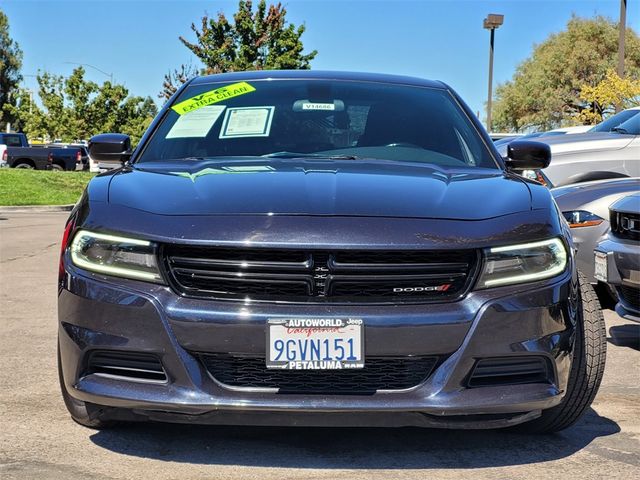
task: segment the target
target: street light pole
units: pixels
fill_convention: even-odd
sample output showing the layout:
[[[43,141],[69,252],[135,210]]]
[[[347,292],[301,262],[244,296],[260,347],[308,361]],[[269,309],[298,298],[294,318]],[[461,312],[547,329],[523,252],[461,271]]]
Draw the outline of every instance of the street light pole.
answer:
[[[491,132],[492,128],[492,92],[493,70],[494,43],[495,31],[503,22],[504,16],[499,14],[490,14],[483,20],[483,28],[490,30],[490,41],[489,64],[488,86],[487,109],[487,131]]]
[[[30,89],[27,90],[27,91],[29,95],[30,101],[29,107],[29,111],[30,115],[32,113],[33,97],[33,91]]]
[[[619,30],[618,55],[618,62],[617,73],[620,78],[624,78],[625,70],[624,66],[625,46],[626,15],[626,8],[627,0],[620,0]],[[616,112],[620,111],[622,107],[619,103],[616,106]]]

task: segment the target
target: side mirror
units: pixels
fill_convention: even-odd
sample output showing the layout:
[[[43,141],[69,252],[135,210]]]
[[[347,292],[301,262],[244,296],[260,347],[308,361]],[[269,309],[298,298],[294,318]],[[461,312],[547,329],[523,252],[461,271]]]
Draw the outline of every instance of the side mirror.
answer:
[[[108,133],[92,136],[88,143],[89,153],[92,159],[99,162],[119,162],[123,164],[128,161],[132,154],[130,137],[124,134]]]
[[[551,159],[551,150],[548,144],[540,142],[525,140],[514,140],[507,147],[507,158],[505,162],[508,169],[513,170],[532,170],[543,169],[549,166]]]

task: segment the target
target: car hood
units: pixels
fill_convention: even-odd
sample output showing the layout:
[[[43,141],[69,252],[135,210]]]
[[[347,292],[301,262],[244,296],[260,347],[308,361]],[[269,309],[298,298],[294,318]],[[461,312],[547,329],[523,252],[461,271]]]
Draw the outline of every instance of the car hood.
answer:
[[[526,183],[516,178],[507,176],[501,170],[476,168],[454,169],[394,162],[354,160],[269,160],[255,161],[147,163],[123,170],[111,178],[108,199],[110,203],[162,215],[301,215],[328,216],[389,217],[478,220],[531,210],[531,194]]]
[[[632,193],[640,190],[640,177],[630,178],[626,177],[624,178],[606,179],[567,185],[551,189],[551,193],[555,199],[569,195],[578,195],[589,196],[594,199],[598,198],[609,193],[621,193],[628,192]]]
[[[606,220],[609,216],[608,211],[610,205],[620,198],[637,192],[640,188],[640,178],[622,178],[620,179],[610,179],[574,184],[562,187],[558,187],[551,190],[553,196],[561,211],[585,210],[595,214]]]
[[[605,150],[615,150],[624,148],[636,137],[633,135],[629,135],[610,132],[589,132],[581,134],[557,135],[544,136],[533,138],[530,140],[547,144],[551,147],[552,156],[578,152]],[[498,150],[502,156],[506,156],[508,143],[499,145]]]
[[[610,207],[612,211],[627,213],[638,214],[640,213],[640,191],[633,194],[626,196],[622,198],[616,202]]]

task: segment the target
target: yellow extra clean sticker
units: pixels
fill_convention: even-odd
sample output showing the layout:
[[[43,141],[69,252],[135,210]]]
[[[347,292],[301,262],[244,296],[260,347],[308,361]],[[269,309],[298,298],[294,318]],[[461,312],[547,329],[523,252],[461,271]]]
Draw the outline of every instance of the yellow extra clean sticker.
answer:
[[[227,99],[243,95],[257,90],[247,82],[239,82],[237,83],[218,88],[201,94],[183,101],[173,106],[172,109],[181,115],[203,107],[211,105]]]

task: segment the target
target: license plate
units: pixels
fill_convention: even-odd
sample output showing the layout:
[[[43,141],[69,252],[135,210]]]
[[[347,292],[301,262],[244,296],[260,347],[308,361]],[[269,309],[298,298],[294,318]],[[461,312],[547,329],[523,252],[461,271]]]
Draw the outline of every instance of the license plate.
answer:
[[[607,283],[608,270],[607,261],[607,254],[601,252],[595,251],[595,268],[594,275],[596,279]]]
[[[306,369],[323,370],[354,368],[364,368],[363,319],[349,318],[287,318],[285,319],[269,319],[267,324],[266,368],[300,370]]]

